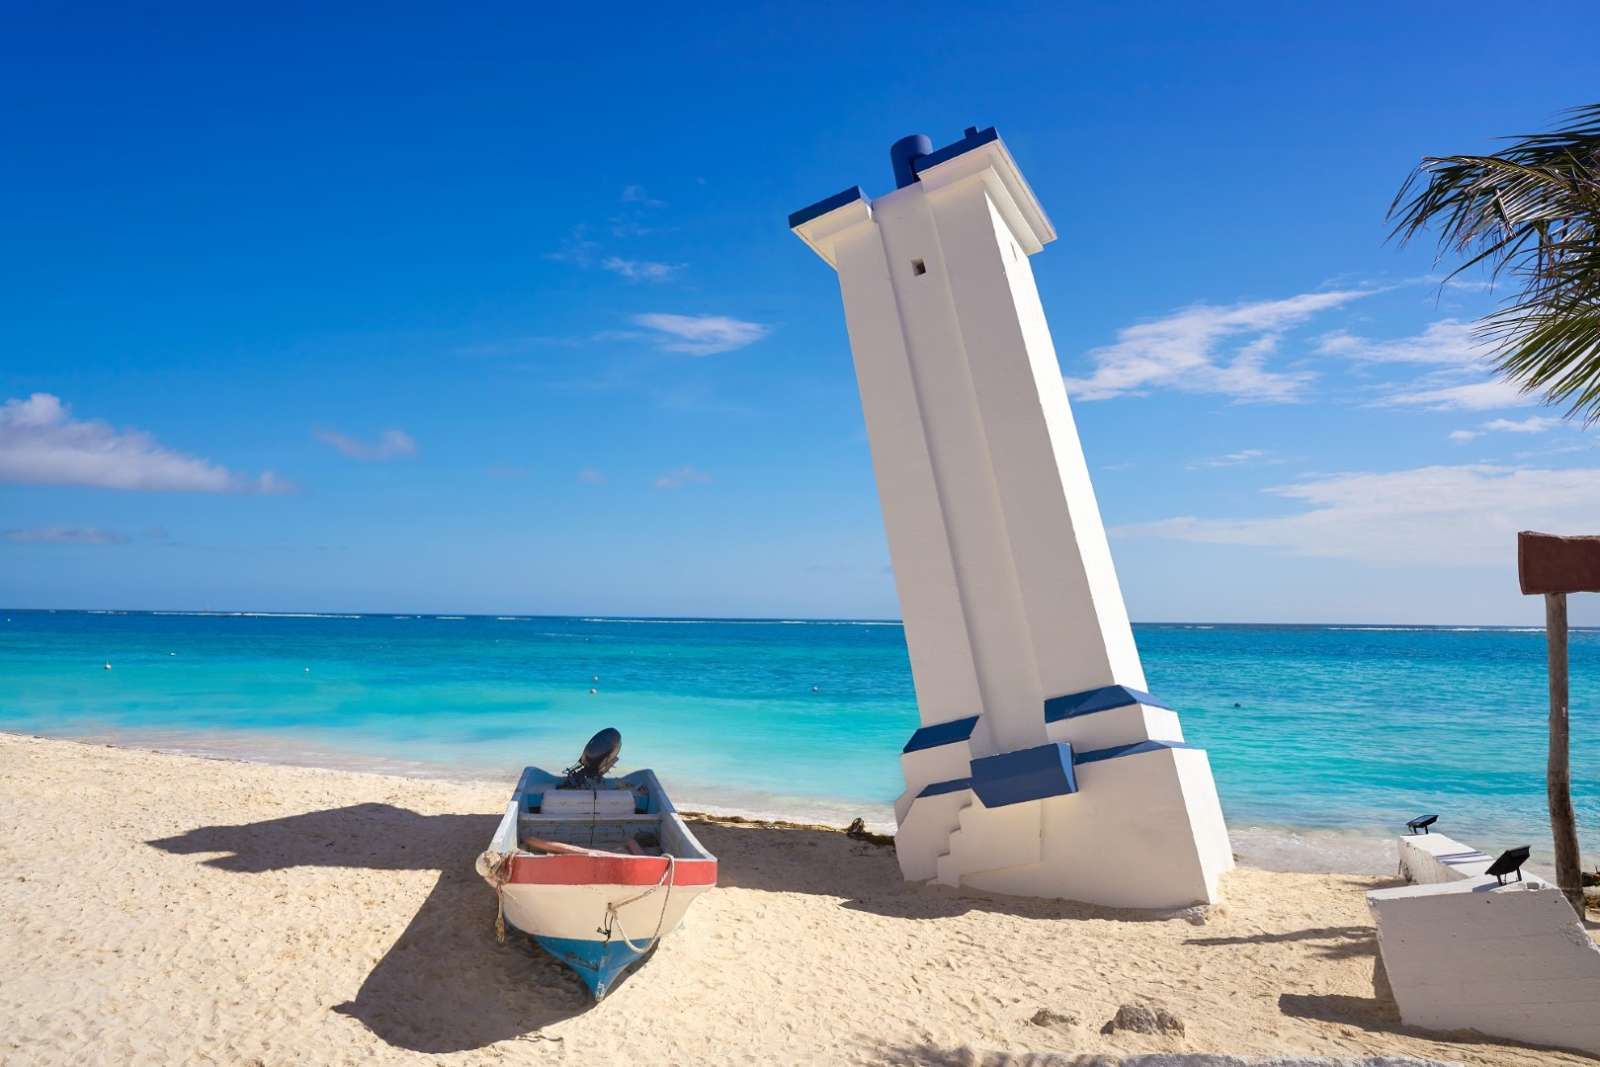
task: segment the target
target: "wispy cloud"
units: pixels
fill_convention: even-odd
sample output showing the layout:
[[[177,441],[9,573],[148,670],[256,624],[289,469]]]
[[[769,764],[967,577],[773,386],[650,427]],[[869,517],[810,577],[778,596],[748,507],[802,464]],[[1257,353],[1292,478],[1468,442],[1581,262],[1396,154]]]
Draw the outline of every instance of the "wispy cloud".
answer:
[[[579,485],[588,486],[604,486],[607,482],[606,475],[599,469],[592,467],[584,467],[577,472],[576,480]]]
[[[35,393],[25,399],[10,399],[0,406],[0,482],[36,485],[77,486],[125,490],[225,493],[279,493],[292,491],[293,486],[269,471],[251,479],[212,462],[162,446],[149,434],[133,429],[118,430],[103,421],[74,419],[68,406],[53,394]]]
[[[575,225],[557,250],[546,253],[544,258],[551,261],[566,263],[585,268],[594,265],[599,255],[602,245],[590,237],[588,227],[583,224]]]
[[[388,429],[382,432],[375,441],[369,443],[331,429],[316,427],[313,431],[314,437],[347,457],[368,462],[382,461],[415,455],[418,449],[414,439],[404,431],[397,429]]]
[[[731,351],[759,341],[770,333],[769,326],[718,315],[687,315],[663,313],[649,313],[632,316],[633,323],[655,332],[656,343],[665,350],[700,356]]]
[[[664,202],[650,196],[642,186],[637,184],[629,184],[623,188],[620,198],[621,202],[649,207],[656,207],[663,206]]]
[[[30,528],[17,528],[5,530],[3,536],[7,541],[17,543],[75,545],[118,545],[127,543],[129,539],[126,535],[116,531],[89,527],[73,527],[56,525]]]
[[[1521,420],[1498,418],[1485,422],[1476,430],[1459,430],[1450,432],[1449,439],[1460,442],[1467,442],[1489,433],[1540,434],[1562,425],[1563,420],[1555,417],[1541,416],[1530,416]]]
[[[1538,402],[1537,398],[1524,395],[1517,384],[1497,379],[1448,385],[1421,383],[1382,396],[1375,401],[1376,406],[1393,407],[1419,407],[1437,411],[1459,410],[1464,411],[1486,411],[1532,405]]]
[[[625,259],[617,256],[608,256],[601,261],[601,267],[631,281],[644,281],[657,282],[666,281],[684,268],[685,264],[674,264],[654,261]]]
[[[1393,339],[1376,339],[1359,336],[1342,330],[1329,332],[1320,338],[1317,349],[1320,354],[1368,362],[1383,363],[1432,364],[1470,367],[1481,364],[1485,357],[1484,345],[1476,336],[1472,324],[1445,318],[1430,324],[1418,335]]]
[[[1066,377],[1066,384],[1075,399],[1099,400],[1161,388],[1226,396],[1242,402],[1288,402],[1298,400],[1315,373],[1304,370],[1274,370],[1267,366],[1283,335],[1315,316],[1373,294],[1375,289],[1350,289],[1302,294],[1284,299],[1240,303],[1226,306],[1201,304],[1181,309],[1164,317],[1119,330],[1115,343],[1088,352],[1095,369],[1085,378]]]
[[[697,484],[709,484],[712,479],[708,474],[691,466],[682,466],[656,477],[655,484],[656,489],[674,490]]]
[[[1272,548],[1293,555],[1423,567],[1474,564],[1507,564],[1514,556],[1516,531],[1531,528],[1578,532],[1600,527],[1600,469],[1547,470],[1484,465],[1442,465],[1390,472],[1357,472],[1318,477],[1266,490],[1274,496],[1302,506],[1302,510],[1285,516],[1234,519],[1181,516],[1118,527],[1112,533],[1122,537],[1147,537]]]
[[[1539,404],[1539,397],[1523,394],[1519,386],[1491,376],[1493,353],[1478,336],[1473,324],[1447,318],[1430,324],[1419,334],[1402,338],[1376,339],[1338,331],[1324,335],[1318,346],[1319,354],[1375,364],[1404,364],[1434,368],[1414,381],[1387,386],[1373,402],[1376,407],[1416,407],[1431,410],[1487,411]],[[1452,435],[1457,441],[1471,439]]]
[[[1280,462],[1270,457],[1271,453],[1264,450],[1252,449],[1245,449],[1215,457],[1195,461],[1187,465],[1192,469],[1226,467],[1256,463]]]

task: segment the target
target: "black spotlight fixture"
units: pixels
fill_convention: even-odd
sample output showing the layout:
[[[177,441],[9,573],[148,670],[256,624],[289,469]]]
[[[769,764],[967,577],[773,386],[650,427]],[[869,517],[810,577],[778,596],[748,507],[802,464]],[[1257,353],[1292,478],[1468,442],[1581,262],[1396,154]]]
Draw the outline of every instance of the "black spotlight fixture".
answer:
[[[1435,813],[1421,816],[1409,820],[1406,824],[1413,836],[1419,832],[1425,834],[1430,833],[1429,828],[1438,820],[1439,815]]]
[[[1530,857],[1530,846],[1522,846],[1504,851],[1487,869],[1486,874],[1496,876],[1498,885],[1505,885],[1507,877],[1514,873],[1518,882],[1523,880],[1520,871],[1522,866]]]

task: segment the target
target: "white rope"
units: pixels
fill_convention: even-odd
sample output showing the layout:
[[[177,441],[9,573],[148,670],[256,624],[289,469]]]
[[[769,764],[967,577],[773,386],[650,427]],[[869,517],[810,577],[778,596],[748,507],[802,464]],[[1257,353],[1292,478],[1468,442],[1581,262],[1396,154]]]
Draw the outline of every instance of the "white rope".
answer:
[[[643,892],[619,902],[607,904],[606,941],[610,940],[614,928],[625,947],[641,955],[659,941],[669,904],[675,868],[675,857],[669,854],[664,857],[667,861],[661,877],[655,885]],[[654,933],[643,947],[633,944],[620,920],[620,909],[648,897],[664,887],[666,891]]]

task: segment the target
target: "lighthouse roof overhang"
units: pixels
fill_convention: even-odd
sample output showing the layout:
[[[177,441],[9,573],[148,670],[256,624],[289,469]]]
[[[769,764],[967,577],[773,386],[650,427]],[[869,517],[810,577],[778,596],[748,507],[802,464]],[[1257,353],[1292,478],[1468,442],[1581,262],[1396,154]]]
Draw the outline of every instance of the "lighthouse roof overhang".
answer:
[[[983,130],[970,129],[963,138],[911,161],[917,182],[885,195],[884,199],[907,194],[906,188],[932,195],[973,179],[985,183],[992,202],[1010,227],[1020,247],[1030,256],[1057,237],[1052,224],[996,130],[991,127]],[[790,214],[789,227],[830,266],[836,266],[835,245],[841,236],[872,219],[872,202],[857,185]]]

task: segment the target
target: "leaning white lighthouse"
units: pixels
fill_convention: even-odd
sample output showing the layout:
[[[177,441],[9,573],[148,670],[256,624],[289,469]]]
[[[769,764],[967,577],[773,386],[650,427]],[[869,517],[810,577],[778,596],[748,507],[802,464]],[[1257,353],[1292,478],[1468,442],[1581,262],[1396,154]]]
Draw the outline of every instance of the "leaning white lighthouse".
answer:
[[[927,137],[906,137],[890,149],[897,189],[872,201],[855,187],[790,215],[790,228],[838,273],[922,720],[900,757],[908,787],[896,803],[898,855],[905,877],[1124,907],[1168,907],[1215,899],[1218,877],[1233,861],[1206,753],[1184,743],[1177,715],[1149,694],[1028,257],[1056,238],[1051,224],[995,130],[969,128],[961,140],[934,151]]]

